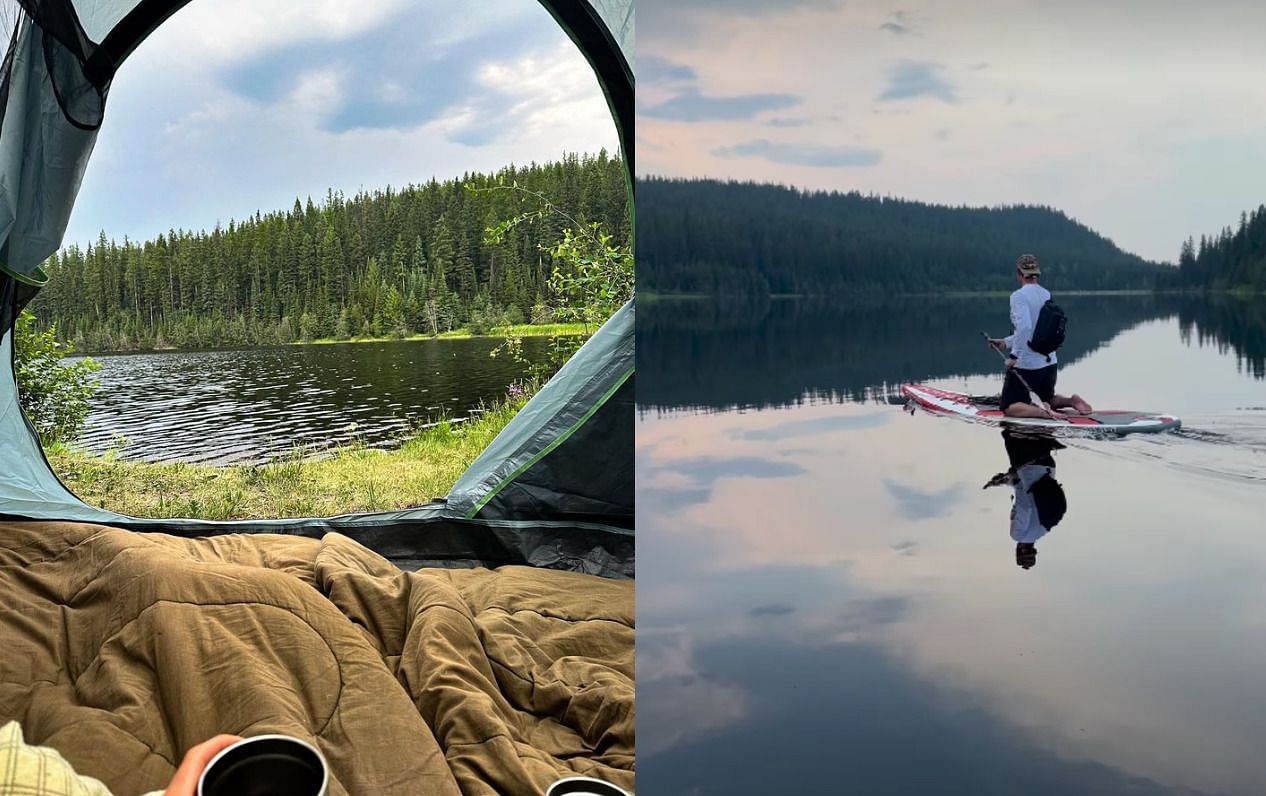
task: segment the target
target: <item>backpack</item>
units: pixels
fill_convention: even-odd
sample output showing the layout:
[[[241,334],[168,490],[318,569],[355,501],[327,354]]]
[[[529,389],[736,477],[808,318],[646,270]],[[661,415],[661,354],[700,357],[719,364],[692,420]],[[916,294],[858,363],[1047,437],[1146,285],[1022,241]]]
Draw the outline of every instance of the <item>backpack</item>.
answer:
[[[1046,356],[1048,362],[1051,354],[1064,343],[1067,318],[1065,314],[1053,301],[1048,299],[1042,306],[1035,324],[1032,338],[1028,344],[1029,348],[1039,354]]]
[[[1049,472],[1030,486],[1027,491],[1032,495],[1040,524],[1049,531],[1062,520],[1067,508],[1066,496],[1062,487]]]

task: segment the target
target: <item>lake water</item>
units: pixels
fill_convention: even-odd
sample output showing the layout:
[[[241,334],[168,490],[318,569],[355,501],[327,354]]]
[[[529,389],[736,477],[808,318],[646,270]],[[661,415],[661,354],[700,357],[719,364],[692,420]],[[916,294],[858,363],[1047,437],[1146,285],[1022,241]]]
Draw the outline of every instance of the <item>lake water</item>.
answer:
[[[1010,534],[1013,488],[983,486],[1011,463],[999,430],[922,412],[909,416],[888,399],[901,383],[914,380],[972,393],[998,392],[1001,363],[978,336],[1008,332],[1006,298],[889,303],[843,308],[792,301],[759,304],[643,303],[639,316],[638,526],[638,688],[639,792],[661,794],[863,793],[868,794],[1261,794],[1266,784],[1266,548],[1266,302],[1070,296],[1059,300],[1070,315],[1069,341],[1061,352],[1060,392],[1077,391],[1098,407],[1174,412],[1185,421],[1182,432],[1111,440],[1069,439],[1051,456],[1068,505],[1064,517],[1021,558]]]
[[[472,338],[297,346],[208,351],[187,351],[93,356],[103,366],[97,375],[100,384],[79,443],[91,451],[120,450],[120,458],[153,461],[182,461],[214,464],[259,463],[301,449],[312,452],[356,440],[375,447],[390,447],[417,427],[444,418],[463,419],[478,411],[481,404],[504,399],[510,384],[522,377],[525,367],[504,356],[488,356],[500,339]],[[528,337],[523,340],[524,355],[533,362],[543,359],[550,340]]]

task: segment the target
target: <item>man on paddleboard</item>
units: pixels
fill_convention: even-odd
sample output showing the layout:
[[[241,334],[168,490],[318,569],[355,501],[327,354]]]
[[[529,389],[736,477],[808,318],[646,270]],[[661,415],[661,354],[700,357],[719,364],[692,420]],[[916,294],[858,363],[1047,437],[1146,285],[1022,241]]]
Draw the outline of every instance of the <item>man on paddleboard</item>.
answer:
[[[1007,354],[1007,370],[1001,395],[1001,408],[1008,417],[1056,417],[1055,411],[1070,411],[1088,415],[1092,407],[1077,394],[1067,397],[1055,394],[1055,389],[1058,366],[1054,350],[1046,354],[1037,352],[1030,347],[1042,308],[1051,298],[1050,292],[1039,284],[1040,268],[1037,258],[1031,254],[1023,254],[1016,261],[1016,275],[1020,286],[1010,296],[1010,317],[1014,332],[1006,338],[989,338],[989,345]],[[1031,403],[1030,390],[1038,396],[1041,405]]]

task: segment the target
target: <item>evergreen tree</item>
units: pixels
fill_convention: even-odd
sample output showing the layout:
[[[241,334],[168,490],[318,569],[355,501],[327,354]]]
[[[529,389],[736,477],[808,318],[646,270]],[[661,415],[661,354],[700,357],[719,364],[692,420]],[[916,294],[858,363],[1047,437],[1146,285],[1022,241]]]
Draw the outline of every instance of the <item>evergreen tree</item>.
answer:
[[[568,156],[558,163],[509,166],[494,174],[469,174],[460,179],[344,195],[331,189],[318,206],[310,197],[296,199],[287,211],[253,213],[208,231],[172,230],[146,242],[114,241],[103,231],[88,247],[67,246],[46,261],[50,281],[31,304],[40,327],[56,326],[59,338],[91,351],[170,345],[178,347],[239,346],[332,336],[342,339],[379,329],[383,333],[448,331],[468,320],[476,301],[488,301],[486,316],[499,318],[513,306],[527,317],[539,292],[546,303],[555,300],[547,283],[550,265],[539,253],[562,237],[557,220],[520,228],[503,244],[485,244],[483,230],[490,222],[511,218],[524,211],[523,198],[511,191],[481,190],[514,183],[547,196],[572,217],[601,220],[620,243],[628,245],[628,208],[622,163],[603,152],[596,156]],[[377,276],[370,276],[371,259],[376,262]]]

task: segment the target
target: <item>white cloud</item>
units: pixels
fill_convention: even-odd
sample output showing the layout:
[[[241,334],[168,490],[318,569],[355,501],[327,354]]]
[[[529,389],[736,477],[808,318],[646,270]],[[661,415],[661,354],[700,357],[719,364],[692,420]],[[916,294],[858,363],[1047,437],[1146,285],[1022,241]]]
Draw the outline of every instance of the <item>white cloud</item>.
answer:
[[[217,0],[213,2],[192,2],[179,11],[161,27],[157,33],[139,47],[130,60],[140,61],[140,69],[160,64],[192,63],[204,68],[231,63],[261,52],[297,42],[346,39],[375,28],[409,6],[412,0],[361,0],[353,4],[342,0],[269,0],[265,4],[254,0]]]

